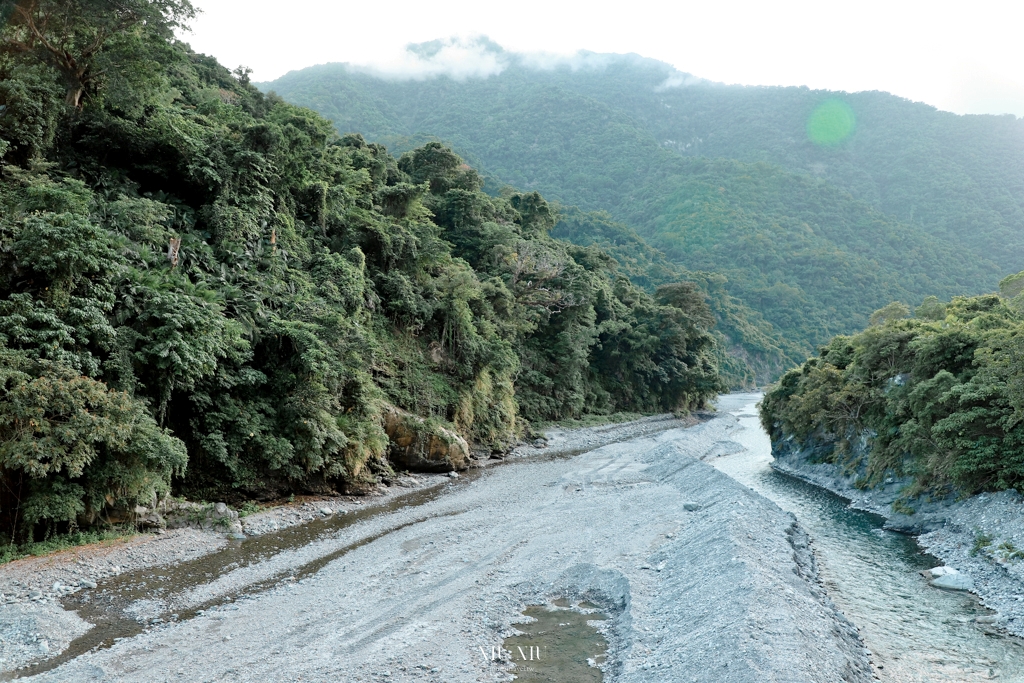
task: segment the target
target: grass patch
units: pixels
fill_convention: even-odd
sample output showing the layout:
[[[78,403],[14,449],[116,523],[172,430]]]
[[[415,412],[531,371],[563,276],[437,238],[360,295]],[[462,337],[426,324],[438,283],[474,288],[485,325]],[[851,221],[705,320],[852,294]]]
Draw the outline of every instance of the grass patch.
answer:
[[[627,412],[618,412],[611,414],[588,414],[576,419],[569,419],[546,422],[537,422],[532,425],[535,431],[555,427],[559,427],[572,429],[622,423],[637,420],[647,416],[641,413]]]
[[[243,518],[256,513],[263,509],[257,502],[250,500],[244,502],[238,509],[239,518]]]
[[[894,512],[906,515],[914,515],[917,511],[902,499],[898,499],[893,502],[891,506]]]
[[[1002,543],[998,546],[998,551],[1006,561],[1015,561],[1024,560],[1024,552],[1017,548],[1015,546],[1012,542],[1007,541]]]
[[[115,527],[99,531],[79,531],[66,534],[59,534],[42,541],[22,544],[7,544],[0,547],[0,564],[32,556],[41,556],[93,543],[123,539],[136,535],[137,531],[132,527]]]
[[[994,539],[993,537],[979,530],[976,530],[975,541],[972,548],[971,555],[977,555],[978,553],[991,546]]]

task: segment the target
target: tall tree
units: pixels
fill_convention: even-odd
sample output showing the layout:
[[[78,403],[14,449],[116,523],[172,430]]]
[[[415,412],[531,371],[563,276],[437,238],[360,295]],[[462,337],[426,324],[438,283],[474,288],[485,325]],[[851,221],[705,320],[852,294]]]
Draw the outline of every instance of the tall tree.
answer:
[[[84,97],[106,70],[101,61],[112,46],[136,32],[147,30],[169,37],[175,28],[184,28],[186,22],[195,16],[196,12],[189,0],[0,0],[0,17],[6,18],[0,51],[8,54],[29,56],[48,64],[58,71],[65,84],[67,104],[77,109],[82,106]]]

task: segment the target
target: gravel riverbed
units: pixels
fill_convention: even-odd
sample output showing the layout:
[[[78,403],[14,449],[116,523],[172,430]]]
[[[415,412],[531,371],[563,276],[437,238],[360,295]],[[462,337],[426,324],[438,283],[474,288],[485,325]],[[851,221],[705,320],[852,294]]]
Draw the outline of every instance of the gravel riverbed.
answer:
[[[630,423],[580,430],[549,430],[545,448],[524,448],[501,465],[455,478],[414,476],[409,488],[441,484],[444,489],[418,503],[356,518],[351,501],[309,502],[305,512],[268,511],[247,523],[247,533],[263,530],[270,539],[287,519],[353,515],[354,522],[326,532],[306,543],[230,565],[208,579],[112,607],[145,623],[143,630],[34,676],[40,680],[197,681],[506,681],[512,678],[507,666],[485,656],[516,631],[524,607],[562,599],[590,601],[610,618],[598,623],[610,645],[603,667],[608,681],[871,681],[869,660],[855,628],[839,613],[821,588],[808,538],[792,516],[700,460],[738,447],[727,439],[734,418],[712,418],[694,426],[663,416]],[[159,568],[157,547],[217,557],[217,545],[228,542],[209,531],[183,530],[111,547],[108,572],[126,571],[128,550]],[[45,597],[2,606],[13,622],[17,611],[30,610],[33,631],[53,655],[65,646],[49,632],[55,628],[74,637],[90,626]],[[112,587],[125,577],[96,575],[98,587],[81,586],[66,602],[87,597],[117,605]],[[50,626],[44,615],[60,615],[68,624]],[[21,569],[0,568],[0,582]],[[260,540],[241,541],[239,553]],[[91,559],[89,548],[72,551]]]

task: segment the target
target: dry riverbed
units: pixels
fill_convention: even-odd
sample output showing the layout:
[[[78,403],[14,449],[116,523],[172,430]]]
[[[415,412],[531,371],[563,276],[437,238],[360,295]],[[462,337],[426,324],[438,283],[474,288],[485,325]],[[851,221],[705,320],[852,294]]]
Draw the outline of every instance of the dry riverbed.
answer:
[[[731,419],[682,422],[663,416],[623,424],[576,430],[548,430],[547,441],[517,451],[499,467],[484,467],[457,477],[418,474],[368,499],[320,499],[258,513],[242,520],[250,540],[230,541],[222,534],[186,529],[21,561],[0,568],[0,585],[25,594],[0,608],[3,669],[48,657],[60,667],[36,673],[41,680],[193,680],[454,681],[511,680],[508,663],[486,657],[517,631],[527,605],[588,601],[608,618],[596,623],[610,646],[602,665],[608,681],[870,681],[870,666],[855,628],[841,616],[821,589],[807,537],[793,517],[700,460],[735,446],[725,438]],[[105,631],[123,634],[110,646],[79,653]],[[76,608],[99,625],[93,627],[65,606]]]

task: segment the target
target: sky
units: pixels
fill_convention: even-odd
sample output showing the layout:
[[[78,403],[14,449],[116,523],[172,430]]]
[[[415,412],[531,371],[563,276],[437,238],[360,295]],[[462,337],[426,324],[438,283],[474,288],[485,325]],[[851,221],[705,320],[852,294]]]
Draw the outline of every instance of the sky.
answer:
[[[714,81],[751,85],[798,85],[841,91],[881,90],[957,113],[1024,114],[1024,42],[1019,35],[1024,22],[1024,2],[980,0],[965,1],[839,0],[832,2],[797,0],[606,1],[522,0],[501,3],[476,0],[390,0],[386,2],[295,0],[286,3],[263,0],[192,0],[202,13],[182,37],[198,50],[212,55],[228,67],[247,66],[253,69],[252,80],[266,81],[313,64],[340,62],[372,66],[378,71],[417,77],[448,69],[464,77],[482,77],[493,70],[479,53],[449,49],[446,60],[425,67],[404,50],[407,45],[439,39],[485,35],[509,51],[566,57],[580,51],[633,53],[667,62],[681,71]]]

